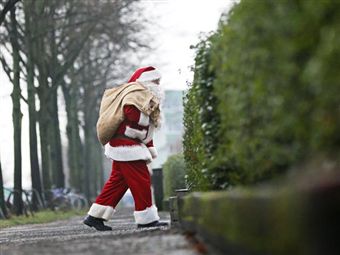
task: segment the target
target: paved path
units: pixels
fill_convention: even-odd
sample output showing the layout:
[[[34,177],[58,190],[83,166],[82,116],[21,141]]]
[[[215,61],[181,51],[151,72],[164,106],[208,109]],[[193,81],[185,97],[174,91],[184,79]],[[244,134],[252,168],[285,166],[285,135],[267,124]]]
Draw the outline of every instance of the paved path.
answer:
[[[159,228],[137,229],[134,223],[131,209],[121,209],[116,215],[114,219],[106,223],[113,227],[113,231],[105,232],[99,232],[82,224],[82,217],[75,217],[71,219],[46,224],[24,225],[0,230],[0,255],[27,255],[54,254],[58,255],[77,254],[85,255],[90,254],[104,255],[109,254],[121,255],[133,254],[154,255],[158,254],[177,255],[197,255],[198,253],[194,249],[192,244],[182,235],[178,232],[167,227]],[[159,214],[163,220],[169,220],[169,216],[165,213]]]

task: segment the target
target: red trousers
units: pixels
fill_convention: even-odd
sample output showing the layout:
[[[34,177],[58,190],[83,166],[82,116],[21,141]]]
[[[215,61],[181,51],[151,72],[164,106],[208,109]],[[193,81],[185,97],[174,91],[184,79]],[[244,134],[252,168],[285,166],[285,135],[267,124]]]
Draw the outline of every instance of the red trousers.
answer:
[[[130,188],[135,204],[135,211],[140,211],[144,210],[152,205],[151,182],[150,175],[146,163],[146,161],[142,160],[136,161],[113,161],[112,166],[112,170],[111,175],[105,184],[101,192],[96,199],[95,203],[106,206],[112,206],[114,209],[118,203],[126,192],[128,188]]]

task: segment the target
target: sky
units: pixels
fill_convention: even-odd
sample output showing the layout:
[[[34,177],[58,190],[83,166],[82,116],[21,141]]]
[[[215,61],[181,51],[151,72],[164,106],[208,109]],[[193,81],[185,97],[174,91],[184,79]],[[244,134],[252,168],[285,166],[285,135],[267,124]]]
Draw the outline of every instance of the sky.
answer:
[[[187,83],[192,81],[193,74],[189,69],[194,63],[194,51],[189,47],[199,42],[199,37],[200,33],[207,33],[216,29],[221,14],[229,9],[235,0],[142,0],[142,4],[145,8],[146,13],[151,19],[152,25],[149,32],[154,38],[153,46],[154,48],[141,63],[141,65],[152,65],[159,69],[162,73],[162,86],[166,89],[184,90],[187,89]],[[14,167],[13,150],[12,106],[10,94],[12,90],[12,86],[9,82],[5,73],[1,67],[0,72],[0,111],[1,115],[0,122],[0,155],[5,186],[10,187],[13,185],[13,171]],[[27,106],[23,102],[21,109],[23,115],[22,138],[22,150],[23,188],[30,188],[30,171],[28,137],[28,127]],[[66,127],[61,126],[62,133]],[[26,89],[22,88],[25,97]],[[66,115],[61,110],[61,115]]]
[[[149,12],[155,25],[152,29],[154,34],[156,49],[154,52],[150,52],[150,58],[146,60],[143,64],[147,65],[149,64],[154,65],[159,68],[162,73],[162,86],[166,89],[179,89],[183,90],[187,88],[186,82],[192,80],[193,74],[190,70],[190,66],[194,65],[194,50],[189,47],[198,43],[200,33],[206,33],[215,30],[222,12],[227,11],[231,6],[234,0],[142,0],[148,13]]]

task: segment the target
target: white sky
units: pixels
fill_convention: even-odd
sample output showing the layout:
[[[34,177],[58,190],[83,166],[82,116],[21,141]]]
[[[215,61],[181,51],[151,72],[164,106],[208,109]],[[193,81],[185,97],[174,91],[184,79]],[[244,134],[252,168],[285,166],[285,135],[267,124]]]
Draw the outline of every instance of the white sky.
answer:
[[[152,33],[154,34],[156,49],[150,53],[150,57],[144,60],[140,65],[152,65],[160,69],[163,75],[162,82],[162,86],[166,89],[178,89],[183,90],[187,88],[186,82],[191,81],[193,75],[190,71],[190,66],[194,65],[194,50],[189,49],[190,45],[194,45],[198,42],[199,35],[202,31],[205,33],[216,29],[221,14],[230,8],[234,0],[142,0],[143,3],[153,19],[155,23]],[[0,74],[0,155],[5,186],[12,186],[13,180],[13,171],[14,167],[13,150],[12,105],[10,96],[12,88],[1,66]],[[27,107],[23,101],[22,105],[23,121],[22,143],[23,187],[28,189],[31,185],[30,176],[29,149],[28,144],[28,128]],[[22,87],[24,97],[26,93],[26,88]]]
[[[151,53],[150,59],[146,60],[143,64],[147,65],[151,64],[159,68],[163,75],[162,80],[162,86],[167,89],[187,89],[186,81],[191,81],[193,75],[190,71],[190,66],[194,65],[194,51],[189,47],[198,43],[199,34],[209,32],[216,29],[220,17],[223,11],[227,11],[231,6],[234,0],[142,0],[150,14],[156,24],[154,34],[157,50]]]

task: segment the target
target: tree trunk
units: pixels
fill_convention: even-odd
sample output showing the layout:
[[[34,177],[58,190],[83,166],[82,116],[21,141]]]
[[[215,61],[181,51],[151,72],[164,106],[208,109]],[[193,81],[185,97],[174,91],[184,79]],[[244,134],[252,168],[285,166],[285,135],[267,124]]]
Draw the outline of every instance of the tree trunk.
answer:
[[[83,189],[86,197],[88,201],[91,201],[91,195],[90,178],[92,183],[94,180],[91,179],[91,171],[93,171],[92,167],[90,154],[91,152],[91,145],[89,128],[88,123],[86,120],[86,116],[84,116],[85,125],[84,126],[84,178]]]
[[[49,131],[49,121],[48,102],[49,98],[48,73],[44,54],[40,53],[46,51],[46,45],[44,41],[44,31],[46,31],[46,22],[44,19],[44,7],[45,1],[30,1],[27,4],[31,6],[33,14],[33,20],[35,21],[34,28],[32,36],[35,40],[31,41],[32,44],[34,61],[37,67],[39,73],[38,78],[39,87],[37,88],[40,105],[39,113],[38,117],[39,125],[40,146],[42,177],[43,187],[45,194],[51,187],[50,162],[50,150],[48,137]],[[44,198],[48,200],[48,196]]]
[[[48,100],[49,100],[48,95],[48,84],[47,77],[46,68],[43,64],[39,63],[38,66],[39,74],[38,79],[39,83],[38,94],[40,103],[39,118],[38,116],[39,122],[40,148],[41,156],[42,178],[43,183],[43,187],[45,194],[51,187],[50,163],[50,154],[49,150],[50,150],[48,138],[49,130],[49,123]],[[36,50],[39,49],[39,45],[36,45],[35,52],[39,52]]]
[[[51,99],[49,100],[50,114],[51,118],[50,127],[50,141],[51,165],[53,180],[56,187],[61,188],[65,188],[65,179],[63,167],[62,153],[62,149],[60,131],[60,127],[58,111],[58,87],[60,83],[56,74],[56,72],[59,66],[57,57],[56,34],[55,21],[53,18],[48,21],[50,22],[49,27],[50,32],[48,34],[49,44],[51,52],[51,57],[50,66],[49,70],[52,81],[50,92]],[[51,15],[55,15],[55,5],[52,3],[49,7]]]
[[[32,201],[34,210],[37,210],[38,195],[42,196],[42,189],[40,171],[38,156],[36,125],[37,122],[36,117],[35,94],[33,71],[33,66],[29,67],[28,65],[27,71],[27,75],[28,75],[27,79],[28,99],[29,123],[29,136],[30,156],[31,176],[32,186],[32,190],[37,192],[33,192],[33,196]],[[29,66],[33,63],[28,63]]]
[[[97,159],[98,153],[95,147],[96,141],[93,130],[93,126],[91,125],[91,131],[89,139],[91,144],[90,151],[91,162],[90,177],[92,181],[91,184],[91,196],[95,196],[99,188],[98,185],[98,181],[100,177],[99,175],[99,171],[98,158]],[[92,120],[91,123],[92,124],[93,124]]]
[[[84,120],[85,160],[85,172],[86,176],[85,181],[87,188],[87,194],[89,198],[90,198],[96,195],[98,188],[98,181],[101,176],[99,175],[101,164],[98,164],[98,146],[96,146],[98,143],[96,133],[96,123],[98,115],[96,109],[96,105],[95,103],[97,99],[94,92],[94,88],[91,84],[92,84],[91,75],[91,68],[87,68],[89,69],[84,72],[84,79],[83,84],[87,84],[84,87],[84,109],[83,107],[84,115]]]
[[[29,125],[29,136],[30,156],[31,174],[32,190],[34,190],[32,200],[33,210],[38,210],[38,194],[41,198],[42,192],[40,170],[38,158],[37,143],[36,123],[37,123],[35,95],[34,78],[34,64],[32,60],[33,56],[32,49],[32,32],[33,34],[32,17],[30,11],[30,6],[28,2],[24,2],[25,20],[25,26],[26,30],[25,37],[26,35],[27,55],[27,61],[26,65],[27,73],[27,89],[28,99]]]
[[[43,116],[40,116],[39,123],[40,137],[41,157],[42,176],[44,192],[48,191],[51,187],[50,165],[49,145],[48,142],[48,120],[47,116],[41,117]],[[40,114],[41,115],[45,115],[47,111],[42,109],[41,108],[39,112]],[[40,98],[40,103],[42,102]]]
[[[14,130],[14,188],[16,192],[14,194],[14,198],[15,214],[19,215],[23,214],[22,188],[22,177],[21,138],[21,127],[22,115],[20,107],[20,97],[21,93],[20,84],[20,61],[18,39],[17,24],[15,11],[15,7],[13,7],[10,12],[11,22],[11,27],[10,38],[13,51],[12,53],[13,61],[13,91],[11,96],[13,104],[13,110],[12,114]]]
[[[104,183],[104,176],[103,163],[102,150],[101,145],[96,138],[96,133],[94,133],[93,136],[94,141],[93,143],[94,149],[93,147],[94,152],[96,165],[97,169],[97,181],[95,189],[96,193],[103,187]]]
[[[102,153],[101,146],[97,140],[96,129],[96,123],[98,116],[98,112],[96,109],[96,101],[97,99],[94,94],[95,87],[89,86],[85,87],[84,98],[85,102],[84,107],[84,116],[85,152],[85,162],[86,170],[85,168],[86,179],[86,183],[88,190],[89,197],[95,196],[101,185],[103,182],[103,165],[101,153]]]
[[[3,182],[2,173],[1,160],[0,163],[0,207],[6,219],[8,217],[7,208],[6,210],[5,201],[4,195]]]
[[[50,93],[49,108],[49,112],[51,117],[51,121],[49,123],[50,127],[49,128],[50,132],[49,133],[51,164],[53,183],[56,187],[60,188],[64,188],[65,184],[62,159],[61,143],[60,130],[58,112],[57,93],[57,89],[53,89]]]
[[[75,85],[73,83],[68,89],[65,84],[62,87],[65,100],[67,116],[67,125],[68,149],[68,162],[70,170],[70,181],[71,187],[75,188],[78,192],[83,192],[83,164],[82,160],[83,150],[79,133],[79,127],[78,110],[77,101],[78,97],[76,91]]]

